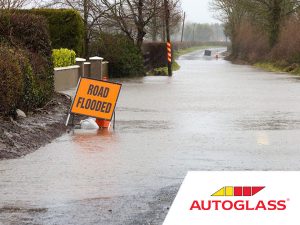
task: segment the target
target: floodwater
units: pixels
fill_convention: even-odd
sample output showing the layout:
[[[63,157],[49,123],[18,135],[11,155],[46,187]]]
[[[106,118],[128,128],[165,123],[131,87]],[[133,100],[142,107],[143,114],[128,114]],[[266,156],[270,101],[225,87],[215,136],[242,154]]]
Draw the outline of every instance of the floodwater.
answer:
[[[115,224],[119,225],[130,224],[161,224],[167,208],[162,201],[170,205],[178,187],[188,170],[300,170],[300,80],[292,75],[264,72],[249,66],[234,65],[224,60],[203,57],[203,50],[180,57],[181,70],[175,73],[173,77],[148,77],[136,79],[119,80],[123,85],[116,112],[116,131],[97,131],[75,130],[59,138],[52,143],[31,154],[19,159],[0,161],[0,224]],[[164,194],[159,193],[174,188],[174,194],[163,200]]]

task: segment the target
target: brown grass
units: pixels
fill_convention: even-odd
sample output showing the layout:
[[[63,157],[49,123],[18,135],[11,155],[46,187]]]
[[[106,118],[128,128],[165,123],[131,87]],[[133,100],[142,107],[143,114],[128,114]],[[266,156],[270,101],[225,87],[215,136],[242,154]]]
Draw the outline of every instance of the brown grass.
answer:
[[[300,63],[300,19],[298,18],[292,17],[283,24],[278,43],[272,50],[270,54],[271,59],[274,61],[285,61],[287,64]]]
[[[295,16],[288,19],[282,24],[278,42],[271,50],[269,46],[267,33],[252,24],[248,21],[243,21],[241,25],[236,34],[234,44],[236,52],[233,52],[234,60],[241,60],[250,63],[266,62],[270,62],[283,68],[287,71],[294,71],[300,68],[300,18]]]
[[[247,21],[243,21],[242,24],[237,32],[237,34],[235,40],[235,48],[237,51],[237,59],[248,61],[248,62],[253,63],[259,60],[264,60],[269,52],[268,38],[264,31],[260,30],[253,25],[249,22]]]

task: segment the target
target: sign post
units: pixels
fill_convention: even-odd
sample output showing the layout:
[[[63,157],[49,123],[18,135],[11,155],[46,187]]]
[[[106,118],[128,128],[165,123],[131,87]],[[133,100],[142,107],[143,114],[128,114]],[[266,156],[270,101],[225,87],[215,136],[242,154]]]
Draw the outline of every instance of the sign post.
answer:
[[[171,46],[170,29],[170,8],[168,0],[164,0],[165,19],[166,26],[167,44],[167,49],[168,67],[168,76],[172,76],[172,55]]]
[[[110,82],[91,79],[85,78],[80,78],[79,82],[73,102],[71,108],[70,113],[79,115],[83,115],[100,119],[111,121],[115,110],[116,105],[122,85],[117,83]],[[67,127],[69,119],[70,118],[70,114],[69,113],[66,125]]]

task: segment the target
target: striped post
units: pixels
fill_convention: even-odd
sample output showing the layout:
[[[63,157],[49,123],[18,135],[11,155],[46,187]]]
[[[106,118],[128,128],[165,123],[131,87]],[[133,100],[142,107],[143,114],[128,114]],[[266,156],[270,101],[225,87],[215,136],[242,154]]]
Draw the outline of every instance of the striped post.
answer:
[[[168,63],[172,63],[172,46],[170,42],[167,42],[167,55]]]
[[[99,127],[100,128],[104,128],[109,129],[110,127],[111,121],[100,119],[99,120],[97,117],[96,122]],[[103,75],[103,76],[102,80],[104,81],[108,81],[109,79],[107,75]]]

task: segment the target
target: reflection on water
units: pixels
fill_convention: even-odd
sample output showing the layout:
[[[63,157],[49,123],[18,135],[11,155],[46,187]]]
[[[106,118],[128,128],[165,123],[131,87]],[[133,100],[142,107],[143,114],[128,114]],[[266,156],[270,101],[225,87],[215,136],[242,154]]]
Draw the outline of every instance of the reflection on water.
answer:
[[[258,132],[257,135],[257,144],[260,145],[270,145],[270,142],[268,134],[265,132]]]
[[[99,146],[95,147],[95,143],[100,142],[104,139],[107,140],[105,141],[109,140],[109,142],[116,142],[118,137],[114,135],[114,131],[111,129],[105,129],[91,130],[77,129],[72,131],[72,142],[78,146],[81,149],[85,151],[95,152],[97,151],[101,151],[103,148]]]
[[[79,143],[91,142],[95,142],[100,141],[98,140],[102,138],[100,137],[113,137],[114,135],[114,131],[110,129],[104,129],[90,130],[78,129],[74,129],[72,133],[72,140],[76,143],[81,144]]]

